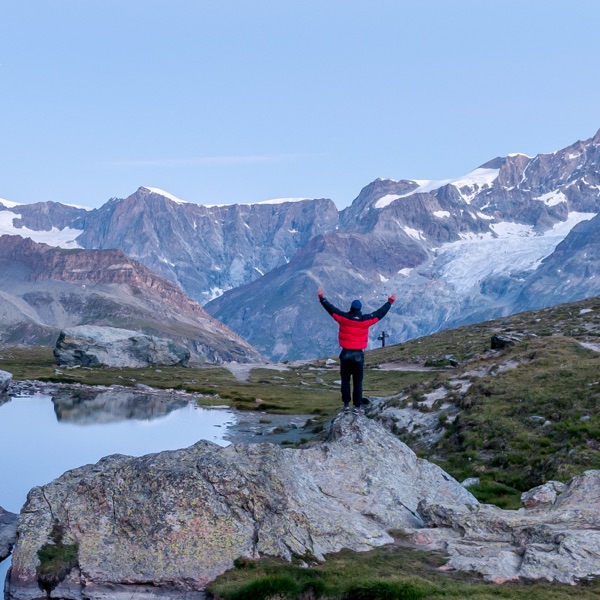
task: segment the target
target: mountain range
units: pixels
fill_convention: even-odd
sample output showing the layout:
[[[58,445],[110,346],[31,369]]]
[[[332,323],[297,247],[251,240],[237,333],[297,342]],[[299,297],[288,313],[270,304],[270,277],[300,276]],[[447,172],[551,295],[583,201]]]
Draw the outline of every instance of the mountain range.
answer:
[[[600,130],[595,136],[558,151],[533,157],[517,154],[492,159],[461,178],[437,181],[377,179],[366,186],[348,208],[339,211],[330,199],[282,199],[253,204],[205,206],[185,202],[159,189],[142,187],[125,199],[113,198],[97,210],[88,210],[56,203],[21,205],[0,201],[0,232],[28,236],[37,241],[88,251],[117,249],[177,286],[266,357],[281,360],[330,355],[337,351],[335,324],[316,302],[316,287],[323,287],[329,300],[346,310],[353,298],[360,298],[366,310],[374,310],[395,290],[399,299],[381,325],[372,328],[372,347],[384,329],[391,344],[452,327],[600,294],[598,238],[600,203]]]

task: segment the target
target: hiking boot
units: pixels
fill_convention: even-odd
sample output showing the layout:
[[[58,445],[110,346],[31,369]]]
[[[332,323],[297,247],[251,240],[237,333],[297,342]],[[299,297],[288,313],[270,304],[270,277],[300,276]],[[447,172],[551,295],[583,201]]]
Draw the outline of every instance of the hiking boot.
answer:
[[[356,407],[355,406],[352,410],[352,412],[354,415],[358,415],[362,414],[362,412],[360,408]]]
[[[343,411],[344,413],[348,413],[350,412],[350,408],[349,403],[344,403],[343,407]]]

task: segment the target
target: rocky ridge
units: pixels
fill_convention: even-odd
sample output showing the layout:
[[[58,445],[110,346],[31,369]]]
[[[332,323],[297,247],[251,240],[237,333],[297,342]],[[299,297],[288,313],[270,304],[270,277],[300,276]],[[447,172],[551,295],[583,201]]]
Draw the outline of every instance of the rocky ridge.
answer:
[[[73,222],[73,227],[82,230],[76,241],[84,248],[119,248],[163,277],[179,284],[190,297],[203,304],[227,290],[255,280],[264,274],[285,263],[312,238],[322,233],[335,230],[338,222],[338,212],[333,201],[326,199],[316,199],[217,206],[205,206],[173,200],[170,195],[151,188],[141,187],[125,199],[113,199],[99,209],[86,214]]]

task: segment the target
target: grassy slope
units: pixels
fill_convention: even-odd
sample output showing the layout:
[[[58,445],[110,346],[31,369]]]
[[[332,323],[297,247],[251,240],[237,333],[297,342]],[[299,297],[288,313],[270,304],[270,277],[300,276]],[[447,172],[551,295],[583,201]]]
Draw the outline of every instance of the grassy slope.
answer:
[[[459,366],[437,375],[434,379],[404,390],[391,405],[406,406],[417,402],[434,389],[445,388],[448,393],[446,401],[460,411],[456,421],[443,423],[447,432],[441,442],[433,448],[420,447],[414,436],[405,436],[420,454],[439,464],[459,480],[468,477],[480,477],[481,485],[471,490],[479,499],[507,507],[518,508],[520,493],[550,479],[565,481],[584,470],[600,468],[600,353],[583,347],[582,343],[600,344],[600,299],[596,298],[443,332],[398,346],[375,351],[371,359],[376,364],[398,361],[440,364],[448,354],[459,360]],[[490,351],[491,336],[498,333],[520,337],[521,341],[501,351]],[[472,384],[466,392],[458,391],[465,382]]]

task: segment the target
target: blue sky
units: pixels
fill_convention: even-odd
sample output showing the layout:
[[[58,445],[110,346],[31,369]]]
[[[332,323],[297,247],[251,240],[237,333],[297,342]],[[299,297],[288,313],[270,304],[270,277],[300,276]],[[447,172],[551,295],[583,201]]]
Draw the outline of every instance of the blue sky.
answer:
[[[439,179],[459,177],[490,159],[513,152],[546,153],[594,135],[600,127],[600,3],[596,0],[268,0],[0,0],[0,198],[23,203],[49,200],[97,207],[112,197],[125,197],[142,185],[161,188],[187,201],[210,204],[259,201],[279,197],[329,197],[341,208],[348,205],[366,184],[380,176],[396,179]]]

